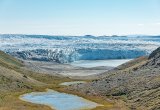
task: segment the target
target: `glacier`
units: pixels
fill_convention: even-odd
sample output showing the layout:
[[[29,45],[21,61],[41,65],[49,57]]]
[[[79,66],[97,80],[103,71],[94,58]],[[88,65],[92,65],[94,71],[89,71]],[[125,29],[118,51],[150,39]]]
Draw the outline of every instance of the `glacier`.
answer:
[[[67,63],[76,61],[81,60],[96,60],[117,59],[130,59],[146,55],[148,55],[154,50],[158,47],[160,46],[160,36],[133,36],[135,37],[128,36],[93,36],[89,35],[83,36],[61,36],[39,35],[28,35],[4,34],[0,34],[0,50],[4,51],[9,54],[13,56],[27,60],[52,61],[54,61],[60,63]]]

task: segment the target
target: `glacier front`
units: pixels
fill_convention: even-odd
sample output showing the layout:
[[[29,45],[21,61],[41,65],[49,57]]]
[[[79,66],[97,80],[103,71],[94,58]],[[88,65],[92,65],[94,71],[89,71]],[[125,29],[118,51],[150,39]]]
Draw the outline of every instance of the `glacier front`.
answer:
[[[60,63],[67,63],[76,61],[81,60],[96,60],[117,59],[130,59],[146,55],[148,55],[155,49],[160,46],[160,36],[136,36],[132,37],[128,36],[89,36],[91,35],[83,36],[60,36],[38,35],[23,35],[1,34],[0,37],[0,50],[4,51],[16,57],[28,60],[50,61],[54,61]]]

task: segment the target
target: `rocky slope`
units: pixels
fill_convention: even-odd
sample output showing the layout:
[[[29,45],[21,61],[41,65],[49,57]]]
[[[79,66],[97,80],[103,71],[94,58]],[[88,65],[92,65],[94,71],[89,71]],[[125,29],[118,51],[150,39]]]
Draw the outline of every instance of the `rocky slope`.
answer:
[[[128,105],[131,109],[136,110],[160,110],[160,48],[158,48],[152,53],[150,55],[148,59],[144,58],[139,58],[137,59],[122,65],[112,71],[105,73],[103,73],[100,77],[102,78],[92,81],[91,83],[78,85],[68,88],[71,90],[78,91],[84,94],[91,95],[97,95],[118,98],[123,99]]]

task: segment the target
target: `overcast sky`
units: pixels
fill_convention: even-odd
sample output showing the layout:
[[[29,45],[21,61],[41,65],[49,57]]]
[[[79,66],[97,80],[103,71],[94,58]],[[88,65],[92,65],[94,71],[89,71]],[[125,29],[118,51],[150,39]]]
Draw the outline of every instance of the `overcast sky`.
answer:
[[[88,34],[95,35],[113,35],[118,34],[116,35],[139,34],[160,35],[160,0],[0,0],[0,34],[10,34],[8,33],[16,34],[37,34],[60,35],[84,35]]]

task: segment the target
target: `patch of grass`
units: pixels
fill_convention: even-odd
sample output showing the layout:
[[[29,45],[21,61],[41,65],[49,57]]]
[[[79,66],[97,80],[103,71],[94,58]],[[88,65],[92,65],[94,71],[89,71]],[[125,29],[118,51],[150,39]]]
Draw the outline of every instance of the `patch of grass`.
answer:
[[[2,66],[2,64],[7,65],[18,66],[20,66],[18,67],[23,66],[23,62],[17,59],[16,59],[9,55],[1,51],[0,52],[0,61]]]
[[[25,102],[18,99],[19,95],[24,94],[22,93],[30,92],[26,90],[24,90],[20,92],[8,93],[5,95],[5,98],[1,99],[0,104],[0,110],[52,110],[51,108],[43,105],[34,104]]]

